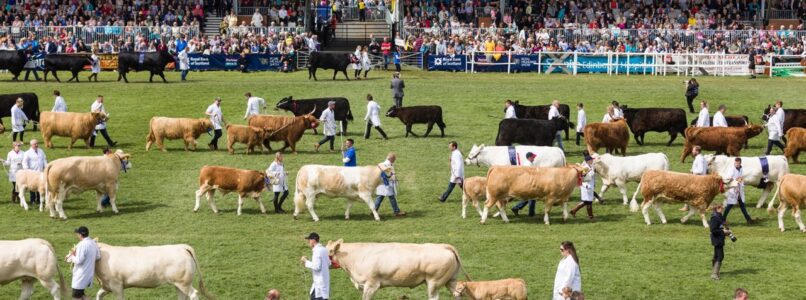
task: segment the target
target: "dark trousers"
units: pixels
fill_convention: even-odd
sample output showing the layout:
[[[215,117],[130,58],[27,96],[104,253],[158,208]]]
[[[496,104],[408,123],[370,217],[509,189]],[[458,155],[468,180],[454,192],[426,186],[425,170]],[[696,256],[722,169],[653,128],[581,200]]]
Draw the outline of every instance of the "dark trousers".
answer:
[[[528,203],[529,208],[528,215],[531,216],[535,216],[535,212],[536,202],[535,200],[520,200],[512,209],[513,211],[517,211],[524,208]]]
[[[111,139],[108,134],[107,129],[101,129],[100,130],[96,130],[95,129],[96,135],[93,135],[90,140],[90,146],[93,147],[95,146],[95,142],[96,136],[99,131],[103,137],[106,141],[109,146],[111,147],[114,143]]]
[[[392,195],[388,197],[393,210],[393,213],[397,214],[401,212],[397,203],[396,196]],[[378,195],[375,200],[375,203],[374,203],[376,211],[380,208],[380,206],[382,203],[385,196]]]
[[[101,199],[101,204],[103,207],[107,207],[111,205],[111,200],[108,194],[104,194]]]
[[[360,9],[359,12],[359,21],[362,22],[366,21],[366,10],[364,9]]]
[[[186,77],[188,73],[188,70],[181,70],[181,80],[184,81],[186,80]]]
[[[29,200],[30,204],[39,204],[41,199],[40,198],[40,193],[36,192],[29,192]]]
[[[723,261],[724,257],[724,245],[719,245],[721,246],[714,246],[714,254],[712,260],[712,265],[718,262],[720,263]]]
[[[29,76],[32,71],[33,73],[36,81],[37,81],[41,80],[36,70],[26,70],[26,74],[25,75],[24,80],[27,81],[29,80]]]
[[[274,192],[273,204],[276,212],[282,211],[281,207],[283,203],[286,199],[288,195],[288,190],[284,190],[286,191],[282,192],[282,196],[280,196],[281,192]],[[278,202],[278,198],[279,196],[279,200]]]
[[[403,97],[394,97],[394,105],[397,107],[402,107]]]
[[[222,130],[220,129],[215,129],[214,131],[214,135],[209,145],[213,146],[213,147],[216,151],[218,148],[218,141],[219,139],[222,135]]]
[[[371,130],[373,127],[379,132],[383,138],[383,139],[387,139],[387,136],[383,129],[379,126],[373,126],[372,123],[373,122],[367,122],[365,131],[364,138],[367,139],[369,138],[371,134]]]
[[[584,133],[582,132],[576,132],[576,145],[580,145],[580,140],[583,139],[584,141]]]
[[[328,300],[328,299],[320,297],[315,297],[315,292],[311,292],[310,296],[310,300]]]
[[[450,195],[457,184],[457,183],[451,182],[448,185],[447,189],[442,195],[440,198],[441,203],[442,202],[445,202]],[[463,191],[463,183],[459,183],[458,184],[461,190],[462,189]]]
[[[772,150],[772,146],[774,145],[778,147],[779,147],[783,152],[785,147],[780,141],[768,140],[767,149],[765,153],[765,155],[770,155],[770,154]]]
[[[693,104],[694,100],[697,96],[696,95],[692,96],[688,96],[687,94],[686,98],[689,109],[691,113],[695,113],[695,110]]]
[[[320,146],[329,141],[330,150],[334,150],[334,148],[335,136],[325,136],[323,139],[318,142],[318,146],[319,144]]]
[[[19,132],[14,132],[13,131],[12,137],[12,141],[16,141],[17,139],[18,133],[19,133],[19,140],[20,142],[24,141],[24,131]]]
[[[749,223],[752,219],[748,213],[744,202],[742,198],[738,199],[739,206],[745,218]],[[725,207],[723,215],[723,219],[727,221],[729,212],[730,212],[731,208],[735,206],[734,204],[729,204]]]
[[[92,81],[93,77],[97,83],[98,79],[98,73],[92,73],[88,78],[89,81]]]
[[[400,72],[401,70],[401,65],[399,63],[395,63],[396,72]]]
[[[11,202],[13,203],[17,203],[18,201],[18,192],[16,189],[16,182],[11,182],[12,186],[11,193]]]

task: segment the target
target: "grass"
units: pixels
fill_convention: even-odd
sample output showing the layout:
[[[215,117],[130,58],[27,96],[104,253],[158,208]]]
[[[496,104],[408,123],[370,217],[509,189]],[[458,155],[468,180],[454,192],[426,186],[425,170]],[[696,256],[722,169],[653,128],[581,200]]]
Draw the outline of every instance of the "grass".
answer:
[[[52,106],[52,90],[60,89],[71,111],[87,111],[96,94],[104,94],[110,118],[110,136],[121,143],[118,147],[132,154],[133,170],[121,176],[118,203],[120,214],[96,213],[93,193],[70,196],[65,205],[68,221],[56,221],[37,211],[26,211],[2,198],[0,209],[0,239],[44,238],[53,243],[59,257],[64,256],[76,241],[71,229],[83,225],[90,227],[91,235],[113,245],[148,245],[186,243],[196,248],[207,288],[221,299],[259,299],[270,288],[279,288],[288,299],[305,299],[311,277],[297,261],[301,255],[311,256],[302,236],[316,230],[325,240],[342,238],[347,242],[379,242],[448,243],[457,246],[467,271],[476,280],[524,277],[532,299],[548,299],[559,259],[558,244],[565,239],[576,242],[581,262],[583,288],[589,299],[728,299],[736,287],[745,287],[755,299],[801,298],[806,288],[803,254],[804,238],[787,213],[785,234],[778,232],[776,218],[759,209],[749,209],[752,216],[761,218],[760,225],[744,226],[738,209],[731,216],[739,242],[727,245],[722,281],[709,280],[711,251],[708,233],[696,218],[682,225],[677,204],[663,206],[670,223],[662,226],[652,211],[653,226],[645,225],[641,216],[621,205],[617,189],[606,192],[607,205],[596,205],[597,224],[578,218],[561,225],[559,209],[552,211],[552,226],[542,225],[542,218],[515,217],[510,225],[493,218],[483,227],[474,212],[466,220],[460,219],[460,194],[457,189],[446,204],[435,201],[449,180],[447,142],[456,140],[465,154],[473,143],[493,144],[505,98],[517,99],[526,104],[548,104],[553,98],[572,105],[584,101],[590,122],[599,121],[608,103],[615,99],[632,107],[685,107],[683,77],[619,76],[566,76],[406,72],[406,105],[441,104],[447,125],[445,137],[403,138],[404,128],[398,120],[382,117],[383,125],[391,140],[361,139],[366,93],[374,94],[385,111],[392,102],[388,84],[391,73],[371,72],[369,81],[330,81],[325,71],[318,82],[308,81],[304,72],[292,74],[215,72],[191,73],[188,82],[180,84],[178,73],[168,74],[170,84],[148,83],[144,73],[130,75],[131,84],[115,83],[116,73],[103,73],[100,83],[0,82],[0,93],[36,92],[45,111]],[[322,220],[314,224],[305,210],[298,221],[289,215],[261,215],[254,202],[246,201],[243,216],[235,216],[236,195],[216,196],[221,213],[215,216],[205,202],[198,213],[192,212],[199,168],[205,164],[264,170],[273,156],[243,154],[242,144],[235,155],[205,149],[184,153],[180,140],[168,142],[169,152],[143,151],[151,116],[200,117],[216,95],[222,97],[225,120],[242,125],[246,91],[267,99],[271,106],[282,97],[344,96],[351,100],[356,121],[350,124],[349,133],[356,141],[359,164],[378,164],[390,150],[398,154],[397,168],[401,180],[399,201],[408,218],[393,218],[386,202],[380,211],[383,222],[373,222],[365,205],[355,206],[352,221],[343,221],[344,199],[319,198],[316,209]],[[762,79],[702,77],[700,98],[729,106],[728,114],[745,114],[757,123],[763,106],[781,98],[788,108],[805,108],[806,85],[798,79]],[[666,148],[667,133],[648,133],[645,147],[629,142],[628,154],[663,152],[669,156],[674,171],[687,172],[691,162],[679,163],[682,139]],[[307,133],[299,144],[300,154],[285,156],[292,180],[299,167],[305,164],[340,164],[340,154],[311,152],[313,143],[321,137]],[[358,299],[360,295],[342,270],[332,270],[332,299]],[[55,139],[56,149],[45,149],[49,160],[75,155],[98,155],[101,149],[66,149],[66,138]],[[132,299],[163,299],[175,297],[173,288],[166,286],[156,289],[128,289],[125,294]],[[411,299],[426,299],[425,287],[412,289],[384,288],[375,299],[394,299],[405,294]],[[742,154],[746,156],[761,155],[766,145],[764,132]],[[0,288],[0,299],[16,298],[19,294],[18,282]],[[581,162],[581,148],[566,140],[569,162]],[[487,170],[468,165],[466,176],[484,175]],[[753,207],[760,191],[749,187],[746,193]],[[47,293],[37,283],[34,298],[47,299]],[[806,174],[804,165],[791,165],[791,172]],[[0,195],[9,195],[9,183],[0,184]],[[9,149],[10,137],[3,136],[2,151]],[[293,190],[284,209],[293,210]],[[69,283],[69,265],[60,263]],[[25,140],[39,136],[39,132],[28,132]],[[198,143],[203,146],[210,140],[205,134]],[[424,126],[415,126],[415,132],[424,132]],[[576,191],[571,202],[579,199]]]

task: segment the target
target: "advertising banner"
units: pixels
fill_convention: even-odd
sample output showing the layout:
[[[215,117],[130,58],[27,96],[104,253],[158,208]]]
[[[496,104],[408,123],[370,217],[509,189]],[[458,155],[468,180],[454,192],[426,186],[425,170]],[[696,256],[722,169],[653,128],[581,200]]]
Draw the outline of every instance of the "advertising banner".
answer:
[[[238,69],[238,61],[241,55],[234,55],[214,54],[210,55],[194,54],[189,54],[190,70],[234,70]],[[246,57],[249,71],[258,71],[279,70],[282,63],[281,59],[282,55],[264,54],[248,54]]]
[[[465,71],[467,62],[466,56],[462,55],[429,55],[428,58],[428,71]]]

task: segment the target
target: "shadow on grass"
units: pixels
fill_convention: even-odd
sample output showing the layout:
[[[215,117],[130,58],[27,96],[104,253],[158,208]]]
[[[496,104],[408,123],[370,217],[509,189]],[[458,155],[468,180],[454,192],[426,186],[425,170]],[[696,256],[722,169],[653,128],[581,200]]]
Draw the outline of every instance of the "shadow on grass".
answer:
[[[99,213],[95,212],[72,216],[70,218],[79,219],[83,219],[102,218],[117,215],[123,214],[140,213],[154,210],[158,208],[168,207],[167,205],[160,203],[152,203],[140,201],[134,202],[122,202],[124,203],[117,202],[118,206],[119,212],[118,214],[114,214],[111,210],[111,208],[105,208],[103,212]],[[66,210],[71,207],[65,207],[65,211]]]
[[[742,275],[749,274],[754,275],[759,273],[759,269],[753,268],[743,268],[741,269],[733,270],[729,271],[721,272],[722,275]]]

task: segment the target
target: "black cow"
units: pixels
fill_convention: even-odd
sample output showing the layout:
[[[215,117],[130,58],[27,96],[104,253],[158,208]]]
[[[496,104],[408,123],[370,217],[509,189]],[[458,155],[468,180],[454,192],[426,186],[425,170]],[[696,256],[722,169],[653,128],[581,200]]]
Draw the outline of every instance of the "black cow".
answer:
[[[309,77],[310,80],[312,76],[314,80],[317,80],[316,75],[316,71],[318,68],[325,69],[333,69],[334,71],[333,80],[335,80],[336,76],[339,71],[343,72],[346,78],[349,82],[349,77],[347,74],[347,69],[351,62],[352,54],[344,53],[324,53],[315,51],[310,53],[308,65]]]
[[[276,105],[275,109],[280,109],[292,112],[295,116],[299,116],[307,114],[314,110],[313,115],[318,118],[327,107],[329,101],[335,101],[334,119],[342,123],[342,134],[345,135],[347,131],[347,121],[353,121],[353,117],[348,99],[339,97],[329,98],[324,98],[302,99],[294,100],[291,95],[279,101]],[[314,128],[314,133],[317,133],[316,128]]]
[[[126,73],[131,70],[138,71],[142,71],[146,70],[150,72],[149,82],[153,82],[153,77],[155,74],[160,76],[165,84],[167,81],[164,75],[164,71],[167,64],[176,60],[174,58],[166,49],[158,52],[144,53],[118,53],[118,74],[119,72],[118,82],[122,79],[128,84]]]
[[[6,94],[0,95],[0,124],[3,124],[2,117],[8,117],[12,114],[10,112],[12,107],[16,104],[16,100],[19,98],[23,98],[23,111],[30,120],[38,122],[40,113],[38,99],[37,95],[33,93],[19,93],[17,94]],[[34,123],[33,130],[36,130],[36,123]]]
[[[78,73],[83,70],[85,65],[90,65],[92,62],[89,56],[85,55],[52,54],[50,54],[45,56],[44,61],[44,79],[46,83],[48,80],[48,73],[52,71],[54,79],[55,77],[58,83],[60,80],[57,75],[57,70],[69,71],[72,73],[72,77],[67,82],[74,80],[79,83]]]
[[[427,130],[424,137],[427,137],[430,133],[435,123],[437,124],[440,129],[442,138],[444,135],[444,129],[446,125],[443,120],[442,109],[440,106],[419,106],[399,107],[393,106],[387,111],[386,116],[391,117],[397,117],[406,127],[406,138],[410,134],[417,136],[416,134],[411,131],[413,124],[427,124]]]
[[[503,119],[499,124],[498,133],[495,144],[497,146],[509,146],[516,143],[522,145],[548,146],[552,146],[556,136],[556,131],[560,130],[568,126],[566,118],[556,118],[552,120],[524,119]]]
[[[518,101],[514,101],[513,104],[514,105],[517,118],[526,119],[533,119],[548,120],[548,114],[551,105],[540,105],[534,106],[520,105]],[[560,104],[558,109],[561,116],[565,117],[568,122],[566,122],[566,127],[562,129],[565,133],[565,140],[569,139],[569,131],[571,127],[574,127],[574,123],[570,122],[570,107],[565,104]]]
[[[801,127],[806,128],[806,109],[792,109],[784,108],[785,117],[784,123],[783,133],[787,132],[790,128],[795,127]],[[771,106],[769,104],[762,115],[762,120],[766,122],[770,116],[767,115]]]
[[[6,69],[13,74],[12,81],[17,81],[22,71],[27,60],[26,54],[24,50],[5,50],[0,52],[0,69]]]
[[[633,133],[637,144],[644,145],[644,137],[646,132],[668,132],[670,136],[667,146],[671,145],[676,138],[678,133],[685,136],[684,130],[688,127],[684,109],[670,108],[630,108],[625,105],[622,108],[627,124]]]

